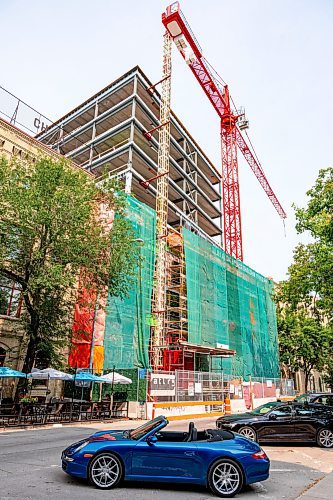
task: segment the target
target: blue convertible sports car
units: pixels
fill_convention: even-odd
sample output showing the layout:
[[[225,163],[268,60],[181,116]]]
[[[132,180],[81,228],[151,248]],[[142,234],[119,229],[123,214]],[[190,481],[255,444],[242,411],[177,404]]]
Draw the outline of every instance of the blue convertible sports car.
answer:
[[[106,489],[115,488],[122,479],[155,482],[191,483],[208,486],[214,494],[220,497],[231,497],[238,493],[245,485],[267,479],[269,475],[269,459],[259,445],[242,436],[226,430],[210,429],[203,431],[197,431],[193,423],[190,423],[188,432],[164,431],[169,421],[164,417],[160,416],[135,429],[122,431],[118,430],[98,432],[86,439],[70,446],[62,452],[62,469],[72,476],[89,479],[90,483],[98,488]]]

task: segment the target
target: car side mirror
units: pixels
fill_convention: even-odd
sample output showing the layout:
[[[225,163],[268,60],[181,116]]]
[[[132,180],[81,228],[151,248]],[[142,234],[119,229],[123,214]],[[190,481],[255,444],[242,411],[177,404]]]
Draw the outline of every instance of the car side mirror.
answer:
[[[151,436],[147,438],[147,442],[149,446],[153,446],[158,440],[157,437],[153,435],[154,436]]]
[[[277,420],[277,415],[275,414],[270,414],[269,416],[269,420]]]

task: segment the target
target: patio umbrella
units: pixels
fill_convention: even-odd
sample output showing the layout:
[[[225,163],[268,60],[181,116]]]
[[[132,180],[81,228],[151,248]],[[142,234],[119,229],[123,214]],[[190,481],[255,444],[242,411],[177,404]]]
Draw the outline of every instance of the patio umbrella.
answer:
[[[131,384],[132,380],[118,373],[113,370],[113,371],[107,374],[100,377],[103,382],[105,383],[112,384],[111,387],[111,407],[112,409],[113,401],[113,396],[114,384]]]
[[[98,382],[102,383],[103,381],[101,378],[88,372],[80,372],[75,374],[73,380],[77,381],[88,382]]]
[[[6,378],[26,378],[26,374],[20,371],[14,370],[8,367],[0,367],[0,377],[1,379]],[[3,384],[1,383],[0,403],[1,406],[2,400],[3,388]]]
[[[25,373],[18,371],[12,369],[8,367],[0,367],[0,378],[11,378],[9,377],[18,378],[26,378],[27,375]]]
[[[88,372],[80,372],[75,374],[73,379],[75,383],[76,381],[81,382],[97,382],[102,383],[101,377],[99,377],[95,375]],[[82,384],[81,399],[82,401],[83,393],[83,386]],[[73,401],[73,395],[72,397],[72,403]],[[74,387],[73,390],[74,391]],[[74,396],[74,392],[73,393]]]
[[[101,379],[104,383],[123,384],[131,384],[132,380],[116,372],[111,372],[107,374],[100,377]]]
[[[29,378],[40,380],[73,380],[73,376],[70,374],[51,368],[47,368],[42,370],[34,369],[26,376]]]

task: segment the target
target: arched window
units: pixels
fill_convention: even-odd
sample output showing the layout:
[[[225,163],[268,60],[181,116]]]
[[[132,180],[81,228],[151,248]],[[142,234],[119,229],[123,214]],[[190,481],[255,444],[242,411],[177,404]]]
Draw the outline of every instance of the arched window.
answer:
[[[4,366],[6,355],[6,350],[4,348],[0,347],[0,367],[3,366]]]

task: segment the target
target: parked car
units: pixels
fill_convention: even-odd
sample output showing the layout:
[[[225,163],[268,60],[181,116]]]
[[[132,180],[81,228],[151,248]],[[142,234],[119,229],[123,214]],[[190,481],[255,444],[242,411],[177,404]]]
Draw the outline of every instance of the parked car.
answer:
[[[293,400],[300,403],[308,402],[309,403],[313,403],[322,404],[326,406],[331,407],[333,408],[333,393],[305,393],[298,396]]]
[[[333,448],[333,412],[328,408],[318,404],[291,402],[286,403],[280,402],[270,402],[246,413],[220,417],[217,420],[217,428],[229,430],[236,432],[254,441],[263,442],[277,442],[286,441],[309,442],[315,442],[320,446],[326,448]]]
[[[267,479],[269,475],[270,460],[258,444],[232,432],[214,429],[208,429],[204,431],[197,431],[192,421],[187,432],[171,431],[163,431],[169,422],[165,417],[160,416],[133,430],[115,430],[98,432],[86,439],[73,444],[62,452],[62,469],[70,475],[88,479],[96,488],[107,489],[116,487],[122,479],[155,482],[198,484],[208,486],[213,493],[220,497],[233,497],[246,485]]]

